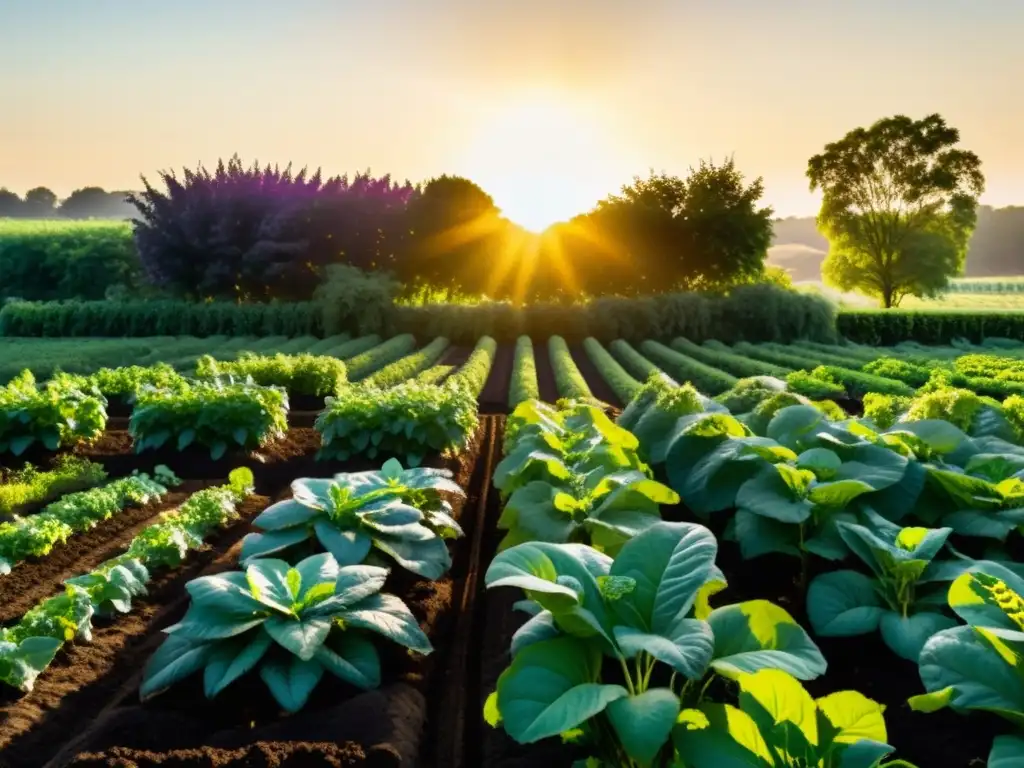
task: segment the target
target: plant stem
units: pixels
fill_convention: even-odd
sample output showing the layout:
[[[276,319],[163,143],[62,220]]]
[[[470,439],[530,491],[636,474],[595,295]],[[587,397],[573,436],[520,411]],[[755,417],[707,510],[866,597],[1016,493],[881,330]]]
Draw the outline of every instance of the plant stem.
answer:
[[[636,692],[631,678],[628,665],[625,659],[621,656],[617,656],[624,675],[627,688],[631,696],[635,696]]]

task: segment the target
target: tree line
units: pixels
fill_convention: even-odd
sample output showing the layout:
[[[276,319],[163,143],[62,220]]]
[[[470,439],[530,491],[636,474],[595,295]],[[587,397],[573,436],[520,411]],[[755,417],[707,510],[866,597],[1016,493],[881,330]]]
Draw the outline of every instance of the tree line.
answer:
[[[41,186],[30,190],[22,197],[6,188],[0,187],[0,218],[41,219],[55,218],[76,219],[104,218],[119,219],[130,218],[136,210],[127,201],[130,192],[118,191],[109,192],[99,187],[85,187],[74,191],[63,201],[49,188]]]
[[[125,197],[134,210],[134,237],[141,269],[148,284],[165,295],[191,299],[308,300],[334,265],[396,276],[408,291],[506,300],[571,302],[585,296],[638,296],[685,290],[722,291],[737,285],[781,279],[764,265],[773,234],[773,210],[761,204],[763,179],[746,180],[731,158],[721,163],[702,161],[684,177],[650,171],[597,203],[593,209],[535,236],[504,217],[492,198],[470,179],[445,175],[418,185],[364,172],[350,178],[243,161],[236,155],[214,167],[161,172],[155,185],[143,178],[143,190]],[[979,157],[959,146],[959,132],[936,113],[917,120],[899,114],[850,131],[809,159],[806,174],[812,191],[821,190],[824,201],[814,224],[829,245],[821,274],[830,285],[876,297],[884,307],[897,306],[906,295],[932,296],[946,288],[949,278],[962,273],[969,242],[978,223],[978,200],[985,186]],[[71,211],[74,195],[58,206],[52,193],[40,187],[19,200],[23,210]]]

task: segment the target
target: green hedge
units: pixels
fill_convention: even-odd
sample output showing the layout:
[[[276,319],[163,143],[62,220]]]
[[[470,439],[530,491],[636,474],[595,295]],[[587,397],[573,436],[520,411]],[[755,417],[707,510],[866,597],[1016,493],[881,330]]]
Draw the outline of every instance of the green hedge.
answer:
[[[681,383],[691,382],[702,394],[712,396],[717,395],[735,386],[737,378],[725,372],[694,359],[654,341],[643,342],[640,349],[643,354]]]
[[[0,219],[0,299],[14,297],[30,301],[43,301],[67,299],[104,299],[108,289],[119,286],[129,290],[140,285],[141,269],[133,240],[131,223],[124,221],[110,221],[14,220]]]
[[[237,304],[229,302],[196,303],[167,300],[148,301],[78,301],[37,303],[27,302],[12,302],[0,309],[0,335],[35,337],[77,337],[212,336],[221,334],[231,336],[323,336],[322,315],[319,305],[312,302],[272,304]]]
[[[837,329],[840,335],[853,342],[870,345],[892,345],[908,340],[924,344],[946,344],[956,339],[965,339],[978,344],[987,337],[997,337],[1024,341],[1024,312],[922,311],[891,310],[846,310],[837,315]]]

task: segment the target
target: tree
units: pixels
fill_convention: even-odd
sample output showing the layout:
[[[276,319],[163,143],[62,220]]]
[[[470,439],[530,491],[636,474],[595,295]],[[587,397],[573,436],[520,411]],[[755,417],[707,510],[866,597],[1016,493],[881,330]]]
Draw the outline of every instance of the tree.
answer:
[[[133,215],[135,209],[125,200],[129,193],[121,192],[108,192],[99,187],[86,187],[74,191],[70,196],[61,203],[57,211],[60,216],[73,219],[100,218],[127,218]]]
[[[824,199],[816,222],[831,246],[822,268],[825,281],[843,290],[856,290],[879,299],[885,308],[896,306],[905,295],[932,296],[948,284],[948,278],[961,272],[969,240],[976,223],[977,201],[985,186],[979,159],[974,153],[957,148],[960,133],[936,113],[916,121],[902,115],[881,119],[868,128],[857,128],[809,160],[807,174],[812,192],[821,189]]]
[[[57,196],[52,191],[45,187],[39,187],[29,190],[25,195],[23,207],[23,215],[30,218],[45,218],[52,217],[55,213],[57,201]]]
[[[5,188],[0,188],[0,218],[9,217],[18,217],[23,215],[23,201],[17,194]]]

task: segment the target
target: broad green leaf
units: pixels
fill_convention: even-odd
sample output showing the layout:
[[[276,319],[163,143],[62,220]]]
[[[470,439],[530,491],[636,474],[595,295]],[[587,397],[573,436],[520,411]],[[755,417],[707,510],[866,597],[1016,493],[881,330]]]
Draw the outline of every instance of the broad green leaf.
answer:
[[[800,468],[813,471],[819,480],[825,481],[833,478],[841,465],[841,460],[835,452],[825,448],[812,448],[799,454],[796,465]]]
[[[1024,736],[1016,735],[1003,735],[995,737],[987,762],[987,768],[1017,768],[1024,759]]]
[[[917,663],[921,651],[928,639],[937,632],[956,626],[957,622],[952,618],[939,613],[923,612],[904,617],[895,612],[887,611],[881,617],[880,628],[883,639],[888,647],[900,657]]]
[[[975,566],[978,570],[969,571],[956,578],[951,585],[948,594],[949,606],[965,621],[976,626],[1015,631],[1024,630],[1024,582],[1017,575],[996,563],[986,562]]]
[[[655,688],[636,695],[613,700],[607,706],[607,715],[620,743],[628,755],[642,765],[649,765],[668,740],[680,710],[679,699],[671,689]]]
[[[671,667],[689,680],[698,680],[704,677],[713,655],[715,639],[707,622],[685,618],[679,620],[673,628],[663,634],[653,634],[629,627],[617,626],[613,628],[615,639],[624,656],[631,659],[641,652],[646,653]]]
[[[799,535],[799,527],[763,516],[741,508],[735,514],[735,538],[739,543],[743,559],[750,559],[773,552],[797,556],[801,555],[798,547]]]
[[[808,752],[796,741],[788,741],[797,734],[811,747],[818,745],[818,728],[815,702],[797,680],[783,671],[774,669],[764,669],[755,673],[739,677],[740,692],[739,697],[741,709],[750,715],[769,744],[779,743],[776,737],[781,735],[790,755],[803,755]]]
[[[308,661],[313,658],[317,649],[322,645],[331,629],[332,623],[331,618],[313,617],[298,619],[274,616],[267,620],[263,626],[267,633],[280,645],[304,661]]]
[[[740,487],[736,496],[736,505],[738,509],[750,512],[785,523],[794,524],[803,522],[810,517],[814,504],[801,496],[797,496],[774,466],[769,466]]]
[[[854,479],[848,479],[821,483],[812,488],[809,495],[809,499],[814,505],[831,509],[842,509],[855,499],[874,490],[868,483]]]
[[[875,590],[873,580],[855,571],[845,570],[821,574],[812,581],[808,590],[807,601],[808,617],[816,634],[823,636],[852,636],[869,633],[878,629],[882,616],[887,609]]]
[[[687,768],[775,768],[775,763],[766,743],[753,719],[740,709],[727,704],[705,704],[695,710],[683,710],[673,731],[673,740],[677,753],[683,760]]]
[[[361,601],[351,609],[344,612],[342,616],[345,624],[373,631],[405,647],[423,654],[429,654],[433,649],[429,640],[420,628],[418,623],[406,604],[400,598],[387,594],[375,594]]]
[[[727,678],[736,679],[743,673],[751,673],[768,668],[780,669],[801,680],[811,680],[825,673],[827,664],[820,651],[805,630],[782,608],[766,600],[754,600],[715,609],[708,618],[714,639],[714,656],[711,667]]]
[[[314,507],[303,504],[293,499],[288,499],[276,503],[268,507],[253,520],[253,526],[266,531],[274,531],[306,524],[318,515],[320,511]]]
[[[662,522],[626,543],[611,566],[611,575],[629,577],[636,581],[636,589],[624,599],[636,607],[638,614],[648,624],[642,628],[663,635],[692,609],[700,589],[707,582],[717,554],[717,543],[710,531],[702,526],[692,524]]]
[[[576,728],[604,710],[610,702],[629,695],[624,687],[598,684],[602,656],[595,645],[570,637],[563,637],[529,645],[514,657],[510,665],[499,678],[497,687],[498,705],[505,731],[518,743],[531,743]]]
[[[310,531],[305,528],[294,528],[277,531],[272,531],[265,533],[249,533],[243,538],[240,560],[244,563],[255,558],[261,558],[267,555],[279,552],[310,538]]]
[[[438,580],[451,568],[451,557],[445,541],[439,537],[417,540],[408,540],[396,537],[381,535],[374,538],[373,545],[390,556],[406,570],[431,580]]]
[[[286,614],[290,613],[290,607],[293,602],[287,581],[287,575],[290,568],[289,564],[282,560],[270,558],[249,560],[244,573],[252,595],[264,605]]]
[[[255,632],[251,637],[245,636],[238,638],[238,642],[219,643],[215,645],[204,670],[204,689],[206,697],[212,699],[231,683],[247,672],[253,669],[273,643],[272,636],[261,630]]]
[[[330,673],[363,690],[375,689],[380,685],[381,677],[380,661],[376,648],[370,640],[356,633],[346,632],[336,638],[332,637],[323,645],[317,648],[314,658]]]
[[[323,666],[317,661],[304,661],[294,655],[286,659],[272,659],[261,666],[260,676],[267,685],[275,699],[286,712],[293,713],[298,711],[303,707],[325,671]]]
[[[510,646],[510,652],[514,657],[522,648],[537,642],[558,637],[561,633],[550,611],[545,610],[533,616],[514,633]]]
[[[868,740],[884,743],[888,739],[883,713],[885,707],[856,691],[841,691],[827,695],[816,700],[817,707],[829,724],[830,737],[829,741],[844,744],[851,744],[859,740]]]
[[[340,529],[330,522],[325,520],[318,520],[314,525],[315,534],[321,545],[334,556],[339,565],[344,566],[362,563],[371,549],[373,542],[370,536],[360,531]]]
[[[160,693],[179,681],[203,668],[213,650],[210,644],[196,644],[184,638],[173,635],[167,638],[146,664],[140,689],[140,698],[143,702]]]

